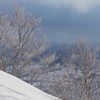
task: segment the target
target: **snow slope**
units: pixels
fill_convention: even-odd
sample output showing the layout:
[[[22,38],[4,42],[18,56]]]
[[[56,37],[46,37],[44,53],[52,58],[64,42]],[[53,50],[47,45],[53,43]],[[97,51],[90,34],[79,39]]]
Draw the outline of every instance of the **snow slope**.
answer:
[[[29,85],[28,83],[24,82],[21,80],[13,76],[2,71],[0,71],[0,100],[61,100],[55,97],[45,93],[38,89],[33,86]]]

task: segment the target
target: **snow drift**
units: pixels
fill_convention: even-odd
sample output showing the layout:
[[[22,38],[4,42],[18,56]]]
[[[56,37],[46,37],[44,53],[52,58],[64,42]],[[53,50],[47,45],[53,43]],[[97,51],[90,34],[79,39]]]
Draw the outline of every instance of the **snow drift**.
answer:
[[[33,86],[29,85],[28,83],[24,82],[21,80],[13,76],[2,71],[0,71],[0,100],[61,100],[55,97],[45,93],[38,89]]]

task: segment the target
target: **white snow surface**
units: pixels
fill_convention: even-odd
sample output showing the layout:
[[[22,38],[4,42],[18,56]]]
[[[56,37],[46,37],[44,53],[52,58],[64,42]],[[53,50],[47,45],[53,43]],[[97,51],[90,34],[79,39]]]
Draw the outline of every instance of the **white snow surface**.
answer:
[[[21,80],[9,74],[2,71],[0,71],[0,100],[61,100],[57,98],[46,93],[45,93],[31,85],[27,84],[29,83],[24,82]]]

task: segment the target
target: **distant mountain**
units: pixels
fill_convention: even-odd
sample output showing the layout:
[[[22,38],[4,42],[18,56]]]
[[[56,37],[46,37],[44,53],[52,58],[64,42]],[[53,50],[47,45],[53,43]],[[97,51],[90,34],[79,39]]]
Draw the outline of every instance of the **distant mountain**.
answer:
[[[65,57],[64,48],[68,47],[69,48],[73,48],[74,50],[74,44],[62,43],[51,43],[49,48],[43,53],[46,54],[50,52],[56,52],[56,53],[58,57],[58,59],[53,63],[61,63],[62,65],[62,62],[63,64],[62,59],[64,55]],[[94,49],[95,48],[99,47],[100,49],[100,43],[98,42],[94,43],[91,43],[91,45]],[[100,53],[99,51],[98,56],[100,59]]]
[[[0,100],[61,100],[55,97],[45,93],[38,89],[33,86],[32,86],[27,83],[26,83],[19,79],[13,76],[2,71],[0,71]]]
[[[56,54],[58,58],[54,63],[62,63],[62,59],[64,55],[65,54],[63,50],[64,50],[65,47],[69,47],[72,48],[73,46],[73,44],[63,43],[52,43],[51,43],[49,48],[48,46],[48,49],[43,53],[44,55],[50,52],[56,52]]]

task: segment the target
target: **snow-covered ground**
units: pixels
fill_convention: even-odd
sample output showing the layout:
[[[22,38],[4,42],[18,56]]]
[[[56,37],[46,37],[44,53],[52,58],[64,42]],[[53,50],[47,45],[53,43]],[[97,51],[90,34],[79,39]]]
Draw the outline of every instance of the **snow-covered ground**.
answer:
[[[61,100],[55,97],[45,93],[38,89],[33,86],[32,86],[27,83],[26,83],[19,79],[9,74],[2,71],[0,71],[0,100]]]

